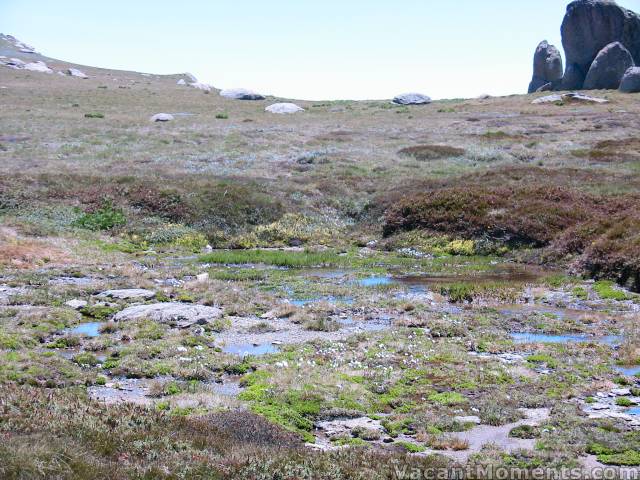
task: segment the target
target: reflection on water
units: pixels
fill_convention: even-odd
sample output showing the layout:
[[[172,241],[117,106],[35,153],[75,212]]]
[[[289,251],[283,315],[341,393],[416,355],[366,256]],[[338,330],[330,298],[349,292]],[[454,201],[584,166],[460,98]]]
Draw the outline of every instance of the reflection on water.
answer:
[[[73,334],[81,335],[85,335],[89,337],[96,337],[100,335],[100,331],[99,330],[102,324],[103,323],[97,322],[87,322],[89,323],[84,323],[72,328],[68,330],[68,333]]]
[[[603,336],[599,337],[577,334],[554,334],[532,333],[511,333],[511,337],[517,343],[551,343],[555,344],[576,343],[583,343],[592,342],[609,345],[615,345],[621,342],[622,338],[618,336]]]
[[[274,353],[278,352],[278,347],[274,345],[270,344],[265,344],[255,345],[246,343],[248,344],[240,344],[228,345],[223,348],[224,352],[242,356],[242,357],[252,355],[257,356]]]

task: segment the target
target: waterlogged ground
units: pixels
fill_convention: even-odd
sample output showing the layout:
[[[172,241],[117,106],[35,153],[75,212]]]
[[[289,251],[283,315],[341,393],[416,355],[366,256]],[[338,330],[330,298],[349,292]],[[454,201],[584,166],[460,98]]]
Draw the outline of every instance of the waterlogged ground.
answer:
[[[244,103],[176,83],[186,75],[161,76],[80,66],[88,80],[0,67],[0,96],[4,103],[0,144],[0,479],[161,479],[387,479],[399,470],[443,468],[461,464],[531,470],[542,467],[638,469],[640,462],[640,309],[639,242],[640,141],[637,137],[638,96],[611,92],[591,92],[610,101],[602,104],[531,104],[536,96],[445,100],[414,108],[381,101],[298,102],[306,111],[281,117],[264,111],[266,106],[286,98]],[[33,59],[0,37],[0,48],[10,57]],[[172,122],[151,123],[148,118],[161,111],[175,114]],[[75,65],[37,56],[58,71]]]
[[[296,435],[312,452],[362,448],[423,458],[439,455],[445,462],[515,464],[522,468],[594,465],[636,465],[640,436],[640,386],[637,350],[640,297],[607,282],[588,281],[497,257],[418,255],[356,247],[344,251],[291,249],[222,251],[189,255],[174,250],[118,254],[118,262],[7,271],[1,280],[1,381],[65,391],[80,386],[89,402],[106,407],[133,404],[150,411],[189,418],[227,411],[252,411]],[[117,314],[130,306],[167,303],[221,308],[221,316],[189,325],[143,318],[115,321]]]

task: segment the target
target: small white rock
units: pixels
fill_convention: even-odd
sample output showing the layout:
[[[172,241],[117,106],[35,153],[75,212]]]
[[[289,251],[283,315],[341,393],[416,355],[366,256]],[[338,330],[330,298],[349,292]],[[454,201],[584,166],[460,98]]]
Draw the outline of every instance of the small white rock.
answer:
[[[154,115],[150,118],[151,123],[152,122],[168,122],[174,120],[174,119],[173,115],[166,113],[159,113]]]
[[[206,271],[205,273],[203,273],[196,275],[196,281],[199,283],[203,283],[209,280],[209,275]]]
[[[52,74],[53,70],[48,67],[45,62],[41,61],[37,61],[37,62],[28,63],[21,67],[25,70],[33,71],[36,72]]]
[[[210,85],[204,83],[198,82],[194,82],[189,84],[191,87],[204,91],[205,93],[209,93],[212,89]]]
[[[304,109],[295,104],[291,103],[276,103],[265,108],[265,111],[276,114],[291,114],[299,112],[306,111]]]
[[[69,68],[67,71],[68,75],[84,79],[88,79],[89,77],[83,72],[77,69],[73,68]]]
[[[65,302],[65,305],[71,308],[78,310],[87,306],[88,302],[83,300],[75,299]]]

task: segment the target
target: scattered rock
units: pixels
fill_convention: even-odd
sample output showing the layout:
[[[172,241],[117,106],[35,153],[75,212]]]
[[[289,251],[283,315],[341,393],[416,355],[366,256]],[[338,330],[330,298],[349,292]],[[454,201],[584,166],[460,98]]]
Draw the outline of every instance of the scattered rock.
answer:
[[[640,67],[630,67],[625,73],[621,81],[619,89],[621,92],[628,93],[635,93],[640,92]]]
[[[168,302],[145,305],[138,305],[129,307],[117,313],[114,317],[114,321],[124,321],[141,319],[145,318],[162,323],[173,324],[180,328],[187,328],[192,325],[197,324],[204,325],[215,319],[220,318],[222,314],[222,310],[218,308],[205,306],[194,304],[186,304],[175,302]]]
[[[404,105],[417,105],[428,104],[432,102],[431,98],[423,94],[417,93],[405,93],[397,96],[393,98],[393,103]]]
[[[543,104],[563,102],[592,103],[601,104],[608,103],[608,100],[596,97],[592,97],[575,92],[571,93],[563,94],[555,94],[539,98],[532,101],[532,104]]]
[[[552,94],[554,95],[550,95],[543,97],[541,97],[536,99],[531,102],[533,104],[542,104],[551,103],[562,102],[563,100],[563,95],[557,94]]]
[[[166,122],[174,120],[174,119],[173,115],[166,113],[159,113],[154,115],[150,118],[151,123],[152,122]]]
[[[482,423],[480,418],[477,416],[456,416],[455,418],[454,416],[454,421],[464,424],[470,424],[468,423],[479,425]]]
[[[33,62],[22,65],[22,69],[36,72],[52,74],[53,70],[48,67],[45,62],[41,61],[36,61],[38,62]]]
[[[290,114],[304,111],[304,109],[293,103],[276,103],[265,108],[265,111],[276,114]]]
[[[528,93],[532,93],[538,91],[542,91],[553,90],[555,85],[559,84],[563,77],[563,64],[561,55],[558,49],[544,40],[537,47],[534,55],[533,68],[533,77],[528,89]],[[546,90],[541,90],[543,88]]]
[[[264,100],[265,98],[264,96],[258,93],[246,89],[240,88],[235,89],[226,89],[220,91],[220,95],[223,97],[238,100]]]
[[[611,390],[611,394],[615,396],[627,396],[631,394],[631,392],[629,388],[617,388]]]
[[[68,75],[84,79],[88,79],[89,77],[83,72],[77,69],[73,68],[69,68],[67,71]]]
[[[76,310],[80,310],[88,305],[88,302],[83,300],[78,299],[75,299],[68,301],[63,305],[65,305]]]
[[[569,4],[561,27],[562,41],[565,52],[567,67],[561,87],[566,90],[582,89],[593,60],[602,49],[613,42],[620,42],[630,53],[636,63],[640,62],[640,18],[636,13],[619,6],[614,2],[603,0],[577,0]]]
[[[208,281],[209,279],[209,275],[206,271],[205,273],[203,273],[196,275],[196,281],[199,283],[204,283]]]
[[[26,63],[21,60],[17,58],[11,58],[4,60],[3,58],[2,63],[7,67],[15,69],[19,69],[23,68]]]
[[[583,88],[588,90],[597,89],[618,89],[621,83],[622,78],[627,70],[634,65],[634,61],[629,51],[620,42],[613,42],[604,47],[598,54],[592,64],[588,72],[584,83]]]
[[[198,82],[195,82],[188,84],[192,87],[203,91],[206,93],[210,93],[210,92],[212,88],[210,85],[204,83]]]
[[[144,289],[120,289],[116,290],[108,290],[101,293],[96,296],[99,298],[103,298],[128,299],[149,299],[154,297],[156,293],[152,291]]]

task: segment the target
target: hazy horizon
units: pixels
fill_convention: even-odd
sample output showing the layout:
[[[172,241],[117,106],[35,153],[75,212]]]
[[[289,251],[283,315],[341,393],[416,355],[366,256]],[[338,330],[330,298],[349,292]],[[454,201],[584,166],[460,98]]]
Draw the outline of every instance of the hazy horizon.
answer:
[[[519,2],[500,0],[482,4],[471,0],[430,5],[416,0],[404,0],[392,5],[382,1],[354,1],[347,5],[331,0],[319,4],[303,5],[293,1],[278,0],[271,2],[186,1],[179,4],[167,1],[111,2],[93,6],[77,0],[63,0],[52,4],[43,0],[5,0],[0,6],[0,30],[30,44],[46,56],[85,65],[162,74],[191,72],[200,80],[219,88],[245,87],[267,94],[304,100],[373,99],[389,98],[399,93],[417,91],[438,98],[473,97],[481,94],[502,95],[525,93],[531,77],[533,52],[539,42],[545,39],[561,48],[560,25],[568,2],[564,0],[547,0]],[[640,12],[640,0],[625,0],[618,4]]]

